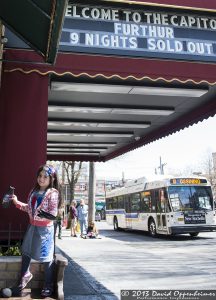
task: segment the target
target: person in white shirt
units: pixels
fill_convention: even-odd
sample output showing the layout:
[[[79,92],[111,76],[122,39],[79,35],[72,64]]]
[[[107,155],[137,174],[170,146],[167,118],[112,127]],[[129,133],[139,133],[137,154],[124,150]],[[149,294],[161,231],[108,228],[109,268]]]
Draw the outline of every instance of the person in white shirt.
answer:
[[[80,204],[77,209],[77,214],[78,220],[80,224],[81,236],[82,237],[87,234],[87,230],[88,224],[87,225],[88,213],[88,207],[85,203],[84,199],[81,199],[80,202]]]

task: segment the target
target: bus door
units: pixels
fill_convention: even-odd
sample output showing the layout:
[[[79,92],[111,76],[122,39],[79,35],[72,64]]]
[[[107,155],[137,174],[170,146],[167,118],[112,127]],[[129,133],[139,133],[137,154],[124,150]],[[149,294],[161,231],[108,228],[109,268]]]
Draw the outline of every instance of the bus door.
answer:
[[[125,219],[126,225],[125,223],[126,228],[132,228],[132,224],[131,211],[131,206],[130,195],[127,195],[125,198],[125,213],[126,211]]]
[[[157,227],[159,232],[161,231],[165,232],[163,231],[167,232],[167,217],[166,213],[167,209],[167,194],[165,188],[161,188],[163,189],[156,190],[155,193],[156,193],[155,195],[157,203],[156,217],[157,219]]]

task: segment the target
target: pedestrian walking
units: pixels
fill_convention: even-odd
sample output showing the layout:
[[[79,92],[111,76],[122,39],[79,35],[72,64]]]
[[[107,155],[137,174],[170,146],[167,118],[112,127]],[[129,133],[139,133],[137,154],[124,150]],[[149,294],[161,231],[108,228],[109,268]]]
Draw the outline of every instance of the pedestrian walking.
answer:
[[[45,280],[43,288],[41,292],[41,297],[48,297],[52,295],[53,291],[54,259],[53,261],[54,251],[54,226],[53,222],[57,215],[58,208],[61,208],[61,197],[59,191],[59,184],[56,171],[52,166],[44,165],[38,169],[36,176],[36,182],[28,197],[27,203],[19,201],[16,195],[12,195],[11,198],[16,207],[21,210],[28,213],[30,223],[26,232],[22,245],[22,253],[21,276],[17,286],[15,288],[16,292],[21,293],[33,276],[29,270],[31,259],[44,263]]]
[[[63,208],[59,208],[58,211],[58,213],[56,219],[56,232],[58,236],[58,239],[61,239],[62,237],[62,227],[63,217],[63,213],[64,209]]]
[[[70,207],[69,212],[70,212],[71,224],[71,236],[73,237],[77,237],[76,233],[77,221],[77,210],[76,208],[77,204],[76,200],[73,200]]]
[[[85,203],[84,199],[81,199],[80,202],[80,204],[77,209],[78,220],[80,224],[81,236],[82,237],[84,237],[87,233],[87,227],[88,211],[88,207]]]

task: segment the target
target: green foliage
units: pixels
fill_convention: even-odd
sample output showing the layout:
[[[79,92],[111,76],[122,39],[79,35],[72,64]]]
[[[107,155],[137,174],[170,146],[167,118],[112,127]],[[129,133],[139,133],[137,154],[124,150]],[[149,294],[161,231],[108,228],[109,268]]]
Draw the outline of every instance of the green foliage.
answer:
[[[0,247],[0,256],[21,256],[21,250],[20,243],[17,243],[17,244],[6,249],[4,247]]]

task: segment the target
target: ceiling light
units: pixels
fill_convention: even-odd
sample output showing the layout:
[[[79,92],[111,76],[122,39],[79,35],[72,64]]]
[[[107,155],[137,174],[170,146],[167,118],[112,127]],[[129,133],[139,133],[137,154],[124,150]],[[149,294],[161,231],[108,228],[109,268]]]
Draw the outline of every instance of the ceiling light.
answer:
[[[75,122],[67,121],[69,122],[65,121],[66,122],[59,121],[55,120],[57,121],[48,121],[48,126],[50,127],[55,126],[64,127],[68,126],[79,127],[95,127],[94,124],[93,122],[93,124],[86,122]]]
[[[172,96],[191,97],[199,97],[208,92],[208,90],[199,89],[195,89],[177,88],[157,87],[144,87],[138,86],[140,87],[133,87],[129,93],[130,94],[148,95],[165,96]]]
[[[88,147],[112,147],[117,145],[117,143],[72,143],[56,142],[48,141],[47,145],[48,147],[52,146],[57,147],[63,146],[68,147],[72,146],[79,147],[85,146]]]
[[[46,153],[49,155],[98,155],[101,153],[99,152],[94,152],[96,153],[88,152],[84,153],[80,152],[73,152],[75,153],[67,152],[63,152],[65,153],[59,152],[50,152],[50,151]]]
[[[116,108],[118,107],[109,107],[111,108],[103,107],[99,107],[71,106],[63,105],[49,104],[48,109],[49,112],[60,112],[81,113],[86,113],[91,114],[89,113],[96,114],[114,114],[119,115],[117,114],[122,114],[135,115],[133,114],[142,115],[169,115],[175,112],[174,108],[170,108],[162,107],[164,108],[154,107],[149,108],[147,107],[135,107],[131,108],[123,107]]]
[[[76,127],[90,127],[109,128],[146,128],[150,126],[151,124],[150,122],[146,123],[134,123],[136,122],[131,123],[111,122],[103,122],[95,121],[97,122],[82,121],[76,122],[78,121],[64,121],[66,122],[58,121],[57,119],[54,121],[48,121],[48,126],[50,127],[54,126],[63,127],[69,127],[67,126]]]
[[[145,123],[140,123],[142,124],[136,123],[99,123],[97,127],[105,128],[106,127],[112,127],[116,128],[114,127],[121,128],[146,128],[150,126],[150,122],[149,124]]]
[[[121,138],[132,137],[133,135],[133,133],[114,133],[116,132],[111,133],[105,132],[107,133],[102,132],[90,133],[85,133],[67,132],[48,132],[48,136],[65,136],[88,137],[123,137]]]
[[[51,85],[51,90],[56,91],[64,91],[83,92],[103,93],[113,93],[128,94],[132,87],[128,86],[115,85],[97,84],[75,83],[69,82],[52,82]]]
[[[47,150],[48,151],[63,151],[61,152],[65,151],[63,152],[67,151],[65,152],[69,151],[71,152],[84,151],[82,152],[90,151],[94,151],[96,150],[100,152],[103,151],[108,150],[105,148],[106,149],[100,148],[95,148],[97,149],[93,148],[52,148],[48,147]]]
[[[111,108],[89,107],[80,106],[78,107],[74,106],[70,106],[58,105],[49,104],[48,109],[49,112],[66,112],[83,113],[111,113]]]
[[[56,91],[84,92],[105,93],[110,93],[131,94],[146,95],[167,96],[171,96],[194,97],[199,97],[208,92],[208,89],[182,88],[163,87],[145,86],[140,86],[118,85],[96,84],[77,83],[71,82],[59,82],[51,81],[51,90]]]
[[[112,110],[112,114],[119,114],[136,115],[162,115],[166,116],[171,114],[175,112],[175,110],[173,109],[149,109],[131,108],[115,108]]]

